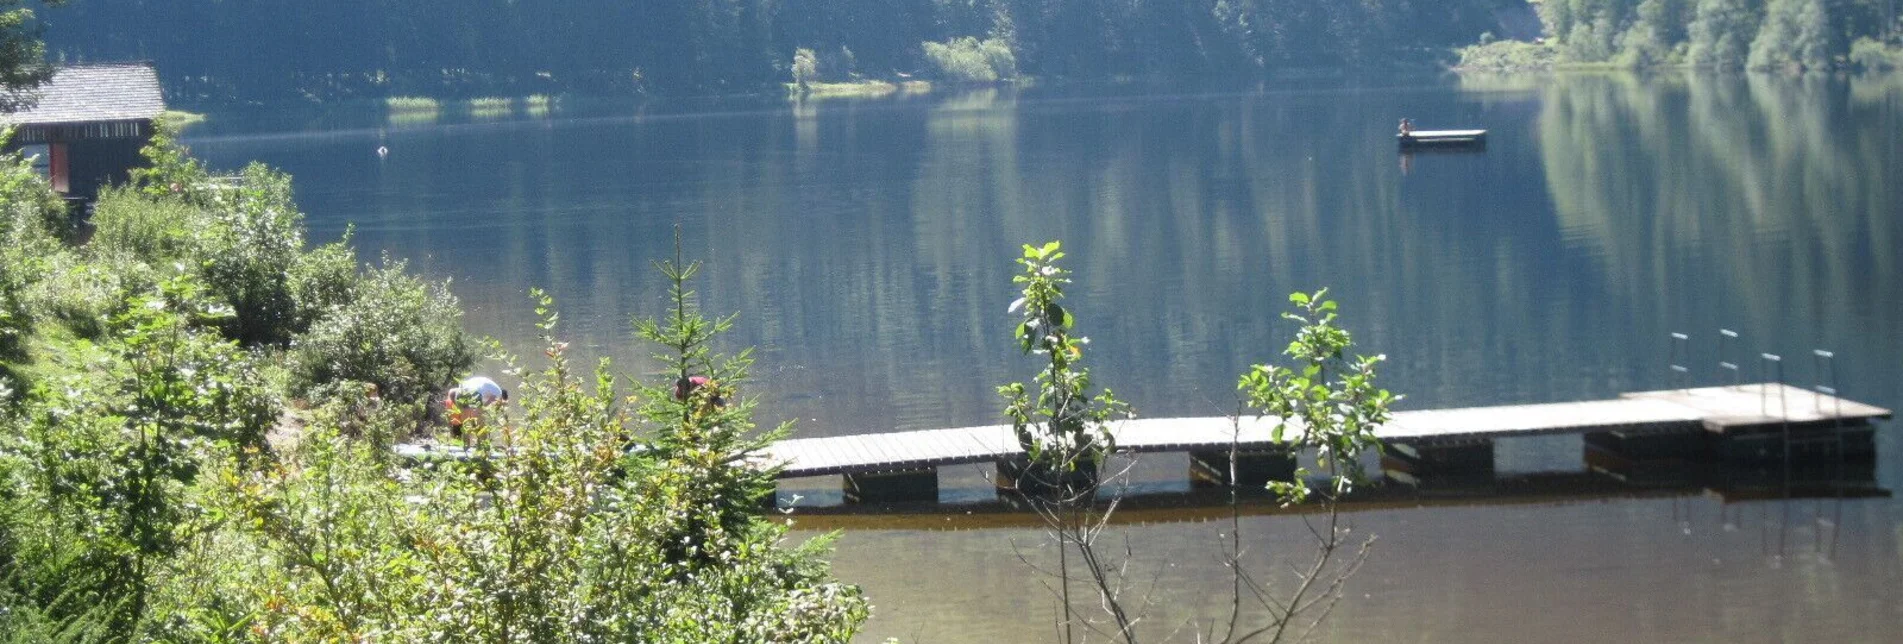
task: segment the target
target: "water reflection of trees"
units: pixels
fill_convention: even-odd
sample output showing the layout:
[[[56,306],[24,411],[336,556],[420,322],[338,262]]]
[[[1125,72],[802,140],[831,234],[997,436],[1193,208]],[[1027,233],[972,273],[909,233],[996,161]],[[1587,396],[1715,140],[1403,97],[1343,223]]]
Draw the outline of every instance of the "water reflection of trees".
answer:
[[[1896,356],[1895,340],[1861,335],[1857,324],[1892,323],[1903,306],[1893,279],[1903,259],[1897,186],[1903,179],[1903,147],[1898,146],[1898,83],[1893,77],[1658,76],[1560,76],[1546,91],[1539,128],[1542,160],[1563,234],[1594,248],[1614,295],[1625,300],[1665,299],[1666,323],[1712,321],[1756,329],[1763,334],[1790,334],[1799,342],[1842,342],[1858,349]]]

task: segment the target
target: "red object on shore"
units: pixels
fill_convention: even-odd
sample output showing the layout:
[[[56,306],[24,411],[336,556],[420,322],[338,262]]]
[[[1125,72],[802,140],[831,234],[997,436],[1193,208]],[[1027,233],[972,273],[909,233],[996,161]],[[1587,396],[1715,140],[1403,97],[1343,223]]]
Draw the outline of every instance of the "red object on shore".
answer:
[[[674,395],[676,399],[684,401],[696,390],[703,386],[708,385],[711,381],[707,376],[691,376],[677,381]]]

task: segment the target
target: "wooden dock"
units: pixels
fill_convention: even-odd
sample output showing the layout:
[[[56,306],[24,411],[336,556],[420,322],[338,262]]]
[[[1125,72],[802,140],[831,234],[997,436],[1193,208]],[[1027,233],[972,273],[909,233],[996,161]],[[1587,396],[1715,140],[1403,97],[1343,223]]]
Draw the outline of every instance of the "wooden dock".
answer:
[[[1587,435],[1589,442],[1633,444],[1651,437],[1669,437],[1660,443],[1676,450],[1712,448],[1728,456],[1772,453],[1767,440],[1785,441],[1822,432],[1837,438],[1846,430],[1868,436],[1870,420],[1891,418],[1892,411],[1784,384],[1746,385],[1629,393],[1609,400],[1398,412],[1376,434],[1389,449],[1388,468],[1407,475],[1451,467],[1474,466],[1491,470],[1493,439],[1558,434]],[[782,466],[781,477],[844,475],[849,500],[913,500],[936,495],[936,467],[965,464],[1012,462],[1026,457],[1008,425],[987,426],[783,440],[771,446],[764,460]],[[1231,442],[1254,461],[1248,470],[1274,472],[1293,470],[1294,457],[1270,439],[1274,419],[1210,417],[1116,421],[1112,428],[1120,453],[1188,452],[1194,469],[1210,472],[1225,471]],[[1732,442],[1749,445],[1749,449],[1723,449]]]

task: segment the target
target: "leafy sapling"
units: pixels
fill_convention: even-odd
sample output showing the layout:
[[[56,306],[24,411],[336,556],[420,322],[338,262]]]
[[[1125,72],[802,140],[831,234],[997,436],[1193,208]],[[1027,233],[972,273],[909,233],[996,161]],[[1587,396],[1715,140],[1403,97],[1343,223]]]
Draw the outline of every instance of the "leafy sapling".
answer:
[[[1353,342],[1350,332],[1336,325],[1338,304],[1326,297],[1326,288],[1312,294],[1297,292],[1289,297],[1296,310],[1282,316],[1301,325],[1297,335],[1283,353],[1295,363],[1290,367],[1257,364],[1241,377],[1237,387],[1244,393],[1248,405],[1267,417],[1277,419],[1271,438],[1294,450],[1315,449],[1317,466],[1324,470],[1328,501],[1347,494],[1363,475],[1359,461],[1364,452],[1381,449],[1374,431],[1390,419],[1390,406],[1400,398],[1375,385],[1377,366],[1386,359],[1385,355],[1345,357]],[[1306,502],[1312,492],[1307,480],[1316,473],[1300,467],[1293,481],[1274,481],[1268,486],[1287,504]]]

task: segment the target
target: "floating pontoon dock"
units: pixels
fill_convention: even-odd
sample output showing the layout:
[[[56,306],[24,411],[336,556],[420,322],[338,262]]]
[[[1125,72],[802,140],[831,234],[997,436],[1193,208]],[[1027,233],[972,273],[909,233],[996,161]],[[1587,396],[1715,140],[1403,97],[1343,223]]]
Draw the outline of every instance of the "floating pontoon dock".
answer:
[[[1864,454],[1872,450],[1870,420],[1891,418],[1892,411],[1781,383],[1743,385],[1629,393],[1610,400],[1395,412],[1390,422],[1375,432],[1389,452],[1383,467],[1404,477],[1447,468],[1491,467],[1493,439],[1563,434],[1584,435],[1589,445],[1711,454],[1730,460],[1757,460],[1790,455],[1792,450],[1826,449],[1838,454]],[[1008,425],[987,426],[782,440],[767,449],[766,461],[782,465],[781,477],[843,475],[848,501],[927,500],[937,497],[937,467],[988,462],[1011,463],[1026,457]],[[1113,424],[1119,452],[1188,452],[1196,478],[1226,477],[1232,442],[1243,456],[1237,464],[1240,477],[1282,476],[1293,469],[1294,456],[1270,439],[1275,419],[1214,417],[1127,420]]]

